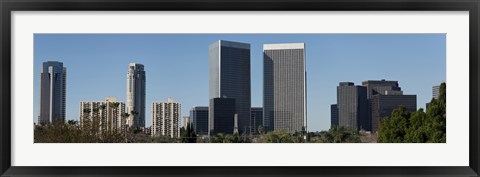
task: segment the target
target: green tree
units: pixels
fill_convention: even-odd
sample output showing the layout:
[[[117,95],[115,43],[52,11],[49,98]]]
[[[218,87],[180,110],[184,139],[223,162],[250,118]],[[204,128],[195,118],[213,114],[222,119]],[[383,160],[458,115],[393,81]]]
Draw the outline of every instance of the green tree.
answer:
[[[394,110],[391,116],[386,118],[381,121],[378,133],[378,142],[385,143],[446,143],[446,84],[442,83],[440,87],[440,94],[438,99],[433,98],[426,110],[426,112],[422,109],[412,113],[408,113],[404,107],[400,107]]]
[[[68,119],[67,124],[72,126],[76,126],[78,122],[74,120],[69,120]]]
[[[262,135],[262,139],[263,139],[265,143],[294,143],[295,141],[292,135],[286,131],[284,130],[276,130],[269,132],[266,134]]]
[[[406,135],[406,131],[408,127],[410,115],[404,106],[400,106],[399,108],[394,110],[390,118],[384,118],[381,122],[381,124],[379,130],[378,141],[381,143],[387,143],[385,142],[394,143],[400,143],[404,141],[404,136]]]
[[[316,143],[361,143],[360,138],[357,132],[355,131],[348,131],[346,128],[342,127],[333,126],[327,131],[322,131],[320,132],[320,136],[316,137],[311,137],[309,142]]]
[[[259,125],[257,129],[259,134],[260,134],[260,135],[265,133],[265,128],[261,125]]]
[[[188,126],[186,127],[182,127],[180,131],[182,144],[183,143],[196,143],[196,139],[197,139],[196,135],[193,129],[193,128],[190,123],[186,125]]]

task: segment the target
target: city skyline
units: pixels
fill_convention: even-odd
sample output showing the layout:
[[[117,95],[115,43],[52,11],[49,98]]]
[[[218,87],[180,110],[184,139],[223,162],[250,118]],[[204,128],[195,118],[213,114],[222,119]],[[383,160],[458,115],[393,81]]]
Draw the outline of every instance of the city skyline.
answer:
[[[208,45],[221,39],[248,43],[252,45],[251,54],[251,98],[252,102],[251,107],[262,107],[263,88],[262,73],[262,45],[270,43],[305,43],[309,46],[307,66],[308,131],[324,130],[330,128],[330,105],[335,103],[336,85],[342,81],[358,83],[365,80],[398,80],[406,92],[418,95],[417,104],[420,107],[431,100],[431,87],[445,80],[445,34],[431,34],[427,35],[415,34],[408,35],[402,34],[374,35],[360,34],[339,35],[327,34],[299,34],[257,35],[253,34],[209,35],[205,34],[191,35],[182,34],[172,35],[77,35],[35,34],[35,71],[39,70],[39,63],[50,60],[61,61],[69,70],[67,90],[67,119],[79,120],[78,110],[79,102],[85,100],[100,100],[107,96],[114,96],[125,102],[125,67],[130,63],[143,63],[149,77],[146,88],[146,104],[171,97],[183,104],[182,116],[188,115],[192,106],[208,106]],[[151,111],[147,106],[145,126],[151,125]],[[35,75],[35,99],[38,99],[38,83],[39,77]],[[376,72],[358,72],[370,67],[378,67]],[[333,72],[331,68],[342,68],[341,72],[351,72],[351,75]],[[93,83],[97,87],[86,87],[86,83]],[[38,114],[38,104],[34,104],[34,112]],[[98,66],[84,65],[95,61]],[[349,48],[348,52],[341,53],[343,48]],[[189,52],[179,53],[180,48]],[[82,69],[90,71],[81,73]],[[366,58],[370,59],[361,63]]]

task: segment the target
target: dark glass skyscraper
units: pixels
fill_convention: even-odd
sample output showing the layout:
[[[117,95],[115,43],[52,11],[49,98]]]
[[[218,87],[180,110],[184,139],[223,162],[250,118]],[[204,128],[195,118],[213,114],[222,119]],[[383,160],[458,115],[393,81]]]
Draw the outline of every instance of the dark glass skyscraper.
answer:
[[[251,91],[250,76],[250,44],[220,40],[214,43],[209,46],[209,100],[216,98],[221,98],[225,97],[234,99],[236,107],[235,111],[238,115],[238,129],[240,134],[244,133],[243,130],[249,130],[250,124]],[[220,107],[209,107],[209,120],[214,120],[213,113],[219,111],[213,110]],[[211,125],[214,122],[210,122]]]
[[[374,120],[373,116],[372,97],[375,95],[402,95],[401,87],[399,87],[398,81],[388,81],[384,79],[380,80],[371,80],[363,81],[361,85],[367,88],[368,110],[367,112],[368,116],[367,122],[365,122],[365,124],[364,129],[367,130],[371,131],[373,127]]]
[[[339,122],[339,126],[351,130],[366,129],[363,127],[368,126],[368,122],[367,91],[366,87],[360,86],[356,86],[351,82],[340,82],[339,86],[337,86],[337,101]]]
[[[208,131],[209,107],[205,106],[194,106],[190,111],[190,119],[194,130],[197,135],[208,135]]]
[[[380,95],[385,95],[385,92],[389,92],[391,95],[394,91],[395,92],[398,94],[400,94],[402,92],[400,87],[399,86],[398,81],[387,81],[383,79],[381,80],[371,80],[363,81],[361,85],[367,88],[367,99],[370,99],[373,95],[382,94]]]
[[[62,62],[54,61],[46,61],[48,62],[43,62],[43,66],[40,75],[40,104],[39,109],[38,124],[43,125],[51,123],[61,123],[65,121],[66,99],[66,68],[64,67]]]
[[[331,107],[331,127],[338,127],[339,125],[338,109],[337,104],[332,104]]]
[[[210,112],[209,113],[209,136],[215,135],[219,133],[232,134],[233,134],[234,130],[234,126],[235,122],[234,123],[235,113],[235,99],[231,98],[212,98],[214,99],[210,99],[210,109],[214,111]]]
[[[292,133],[307,128],[306,101],[306,70],[305,47],[305,43],[294,43],[290,44],[264,44],[263,48],[264,60],[264,96],[263,100],[264,108],[264,125],[267,131],[282,129]]]
[[[263,126],[263,108],[261,107],[252,107],[251,110],[251,128],[252,128],[251,132],[257,134],[258,132],[258,128],[259,126]]]
[[[407,112],[415,112],[417,107],[416,102],[416,95],[388,95],[388,92],[387,95],[383,95],[377,94],[378,95],[373,95],[371,100],[372,106],[372,132],[374,132],[378,131],[379,125],[382,119],[386,117],[390,117],[394,109],[400,108],[398,107],[403,106],[406,108]]]

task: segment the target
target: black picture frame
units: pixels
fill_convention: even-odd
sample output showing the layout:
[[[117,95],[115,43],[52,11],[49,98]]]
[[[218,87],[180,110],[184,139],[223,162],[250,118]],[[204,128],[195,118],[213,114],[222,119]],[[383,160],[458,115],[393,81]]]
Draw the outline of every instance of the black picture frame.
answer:
[[[5,176],[441,176],[479,176],[479,130],[480,124],[478,120],[479,112],[478,106],[479,98],[479,47],[479,0],[148,0],[47,0],[0,0],[1,14],[1,45],[0,49],[1,57],[1,66],[0,77],[2,85],[1,89],[0,122],[0,175]],[[12,99],[11,76],[11,12],[16,11],[98,11],[96,10],[109,11],[177,11],[181,10],[192,11],[202,11],[206,10],[215,11],[257,11],[261,10],[268,11],[284,10],[289,11],[403,11],[469,11],[469,68],[470,72],[469,87],[469,116],[469,166],[455,167],[330,167],[202,167],[87,167],[29,167],[11,166],[11,103]]]

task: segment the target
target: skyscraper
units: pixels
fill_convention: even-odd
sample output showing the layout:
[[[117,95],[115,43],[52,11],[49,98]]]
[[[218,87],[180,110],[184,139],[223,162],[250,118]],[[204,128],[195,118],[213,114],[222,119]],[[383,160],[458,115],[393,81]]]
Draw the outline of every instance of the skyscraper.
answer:
[[[210,110],[212,110],[209,114],[209,136],[211,136],[215,135],[219,133],[229,134],[233,134],[234,133],[235,119],[235,114],[236,116],[235,110],[236,108],[235,103],[235,99],[231,98],[214,98],[210,100]]]
[[[190,111],[190,116],[192,124],[194,130],[197,135],[208,135],[208,127],[209,111],[209,107],[205,106],[194,106]]]
[[[128,117],[127,124],[131,127],[145,127],[145,110],[146,82],[146,78],[143,64],[134,63],[130,63],[128,68],[127,77],[127,87],[126,96],[127,100],[126,105],[126,110],[129,115],[130,113],[129,119]]]
[[[337,102],[338,110],[339,126],[344,127],[349,130],[353,130],[366,129],[363,127],[369,125],[364,123],[367,122],[368,117],[367,100],[367,92],[366,87],[360,86],[356,86],[351,82],[340,82],[337,88]]]
[[[240,134],[244,133],[243,130],[249,130],[250,124],[251,89],[250,76],[250,44],[220,40],[209,46],[209,102],[212,102],[212,99],[225,97],[234,99],[236,107],[234,111],[238,114],[238,128]],[[210,116],[210,120],[214,120],[213,113],[215,112],[211,106],[209,109]]]
[[[261,126],[263,126],[263,108],[261,107],[252,107],[251,110],[251,132],[254,133],[258,133],[258,128]]]
[[[338,127],[339,125],[338,109],[337,104],[332,104],[331,107],[331,127]]]
[[[442,85],[436,85],[432,87],[432,98],[438,99],[440,94],[440,86]]]
[[[381,120],[386,117],[390,117],[394,109],[396,109],[402,106],[406,108],[407,112],[415,112],[417,107],[416,102],[416,95],[403,95],[395,94],[391,95],[387,94],[381,94],[373,95],[371,100],[372,106],[372,132],[378,131]]]
[[[263,124],[267,131],[282,129],[292,133],[296,131],[300,131],[307,127],[306,102],[306,70],[305,47],[305,43],[290,43],[288,44],[264,44],[263,48],[264,60],[264,96],[263,100],[264,116],[264,120]]]
[[[117,101],[115,97],[108,97],[103,101],[84,101],[80,102],[80,126],[84,128],[91,128],[95,126],[98,127],[98,130],[109,131],[121,131],[126,123],[125,118],[121,116],[125,111],[125,103]]]
[[[368,110],[367,114],[368,114],[367,122],[363,123],[365,124],[364,129],[369,131],[372,130],[373,117],[372,112],[372,96],[377,95],[402,95],[404,91],[401,91],[401,87],[399,87],[398,81],[388,81],[384,79],[380,80],[371,80],[363,81],[361,85],[367,88]]]
[[[153,102],[152,107],[152,123],[151,132],[152,136],[157,136],[161,135],[164,136],[168,136],[174,138],[180,137],[180,113],[181,107],[180,103],[176,102],[170,97],[167,102]]]
[[[367,99],[370,99],[373,95],[382,94],[380,95],[385,95],[385,91],[390,92],[391,95],[393,92],[397,92],[397,94],[401,94],[402,92],[400,87],[399,86],[398,81],[387,81],[384,79],[380,80],[371,80],[363,81],[361,85],[367,88]]]
[[[41,70],[40,77],[40,104],[39,109],[38,124],[40,125],[61,123],[65,121],[66,113],[65,114],[66,106],[66,67],[63,67],[63,62],[53,61],[46,61],[48,62],[43,62],[43,66]]]

